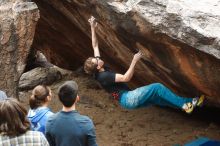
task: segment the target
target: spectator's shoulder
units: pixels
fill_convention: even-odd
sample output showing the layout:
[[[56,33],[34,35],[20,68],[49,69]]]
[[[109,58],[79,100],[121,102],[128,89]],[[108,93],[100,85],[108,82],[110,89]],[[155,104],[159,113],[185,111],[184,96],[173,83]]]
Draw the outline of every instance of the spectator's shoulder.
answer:
[[[54,115],[54,113],[50,111],[49,112],[48,110],[47,115],[48,118]]]
[[[47,123],[54,123],[54,122],[57,118],[58,114],[59,116],[59,111],[58,113],[51,113],[49,117],[48,115]]]
[[[38,136],[36,137],[41,137],[43,135],[42,132],[36,131],[32,131],[30,130],[26,132],[27,133],[25,134],[30,136],[31,135],[35,137]]]
[[[78,116],[77,120],[80,124],[82,126],[87,129],[90,129],[94,127],[93,122],[88,116],[83,115],[79,115],[79,118]]]

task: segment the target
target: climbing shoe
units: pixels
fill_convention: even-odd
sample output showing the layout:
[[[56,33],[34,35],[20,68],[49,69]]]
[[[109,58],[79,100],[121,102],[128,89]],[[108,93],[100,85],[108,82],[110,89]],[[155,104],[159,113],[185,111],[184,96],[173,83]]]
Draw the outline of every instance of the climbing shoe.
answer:
[[[203,104],[205,97],[206,96],[202,95],[199,97],[193,98],[192,103],[194,107],[199,106],[201,107]]]
[[[190,102],[186,103],[183,105],[183,110],[188,114],[192,113],[192,112],[194,108],[193,104]]]

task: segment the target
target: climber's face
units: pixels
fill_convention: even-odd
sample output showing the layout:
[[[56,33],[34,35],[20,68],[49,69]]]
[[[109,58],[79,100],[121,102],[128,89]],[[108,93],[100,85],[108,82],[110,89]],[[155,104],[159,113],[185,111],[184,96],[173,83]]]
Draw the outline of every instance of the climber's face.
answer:
[[[97,68],[98,70],[102,68],[104,64],[104,61],[99,58],[94,57],[92,60],[93,63],[96,64],[97,64]]]

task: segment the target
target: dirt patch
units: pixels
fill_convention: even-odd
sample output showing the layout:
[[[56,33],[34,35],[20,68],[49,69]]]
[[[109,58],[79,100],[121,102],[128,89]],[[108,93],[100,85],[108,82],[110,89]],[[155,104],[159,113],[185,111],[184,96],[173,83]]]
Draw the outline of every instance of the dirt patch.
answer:
[[[163,108],[154,106],[135,110],[127,110],[123,109],[115,102],[110,98],[108,93],[101,89],[97,83],[91,78],[84,76],[78,76],[74,75],[66,78],[66,80],[70,79],[75,80],[78,84],[80,89],[79,93],[82,100],[77,105],[77,109],[81,114],[88,115],[94,122],[96,129],[97,139],[99,146],[170,146],[176,144],[184,144],[198,137],[207,137],[211,139],[220,140],[220,119],[219,115],[220,111],[206,108],[198,110],[198,108],[192,115],[188,115],[178,110],[167,108]],[[50,106],[54,112],[61,110],[61,105],[57,97],[57,89],[64,81],[52,84],[51,89],[53,90],[54,96]],[[22,92],[20,98],[28,108],[27,98],[30,94],[30,91],[26,92]]]

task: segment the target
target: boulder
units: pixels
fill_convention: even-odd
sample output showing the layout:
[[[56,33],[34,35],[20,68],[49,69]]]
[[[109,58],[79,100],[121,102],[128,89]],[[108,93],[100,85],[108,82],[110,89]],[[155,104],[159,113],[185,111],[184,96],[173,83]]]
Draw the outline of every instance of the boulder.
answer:
[[[160,82],[164,84],[180,95],[192,97],[202,94],[208,95],[208,100],[219,105],[220,105],[220,35],[220,15],[219,10],[220,2],[217,0],[186,1],[180,0],[117,0],[68,0],[64,1],[56,0],[43,0],[39,1],[35,0],[41,13],[41,19],[39,20],[33,45],[35,48],[42,51],[52,63],[64,68],[73,69],[77,68],[82,65],[85,59],[93,54],[91,43],[91,34],[88,19],[93,14],[99,23],[97,31],[101,54],[107,64],[109,64],[116,72],[124,73],[128,68],[133,55],[139,48],[145,55],[141,61],[137,64],[135,75],[130,85],[136,87],[155,82]]]
[[[0,3],[0,61],[0,89],[6,91],[8,96],[18,97],[18,91],[17,93],[18,83],[19,79],[25,67],[26,63],[26,59],[30,50],[35,32],[35,27],[37,22],[39,18],[39,11],[37,5],[33,2],[24,1],[20,0],[1,0]]]
[[[37,86],[38,85],[50,85],[57,81],[60,81],[63,77],[67,77],[67,76],[72,74],[72,72],[67,70],[64,70],[58,67],[54,66],[55,67],[44,68],[42,67],[38,67],[27,72],[23,73],[19,81],[19,90],[22,91],[26,90],[30,90]]]

